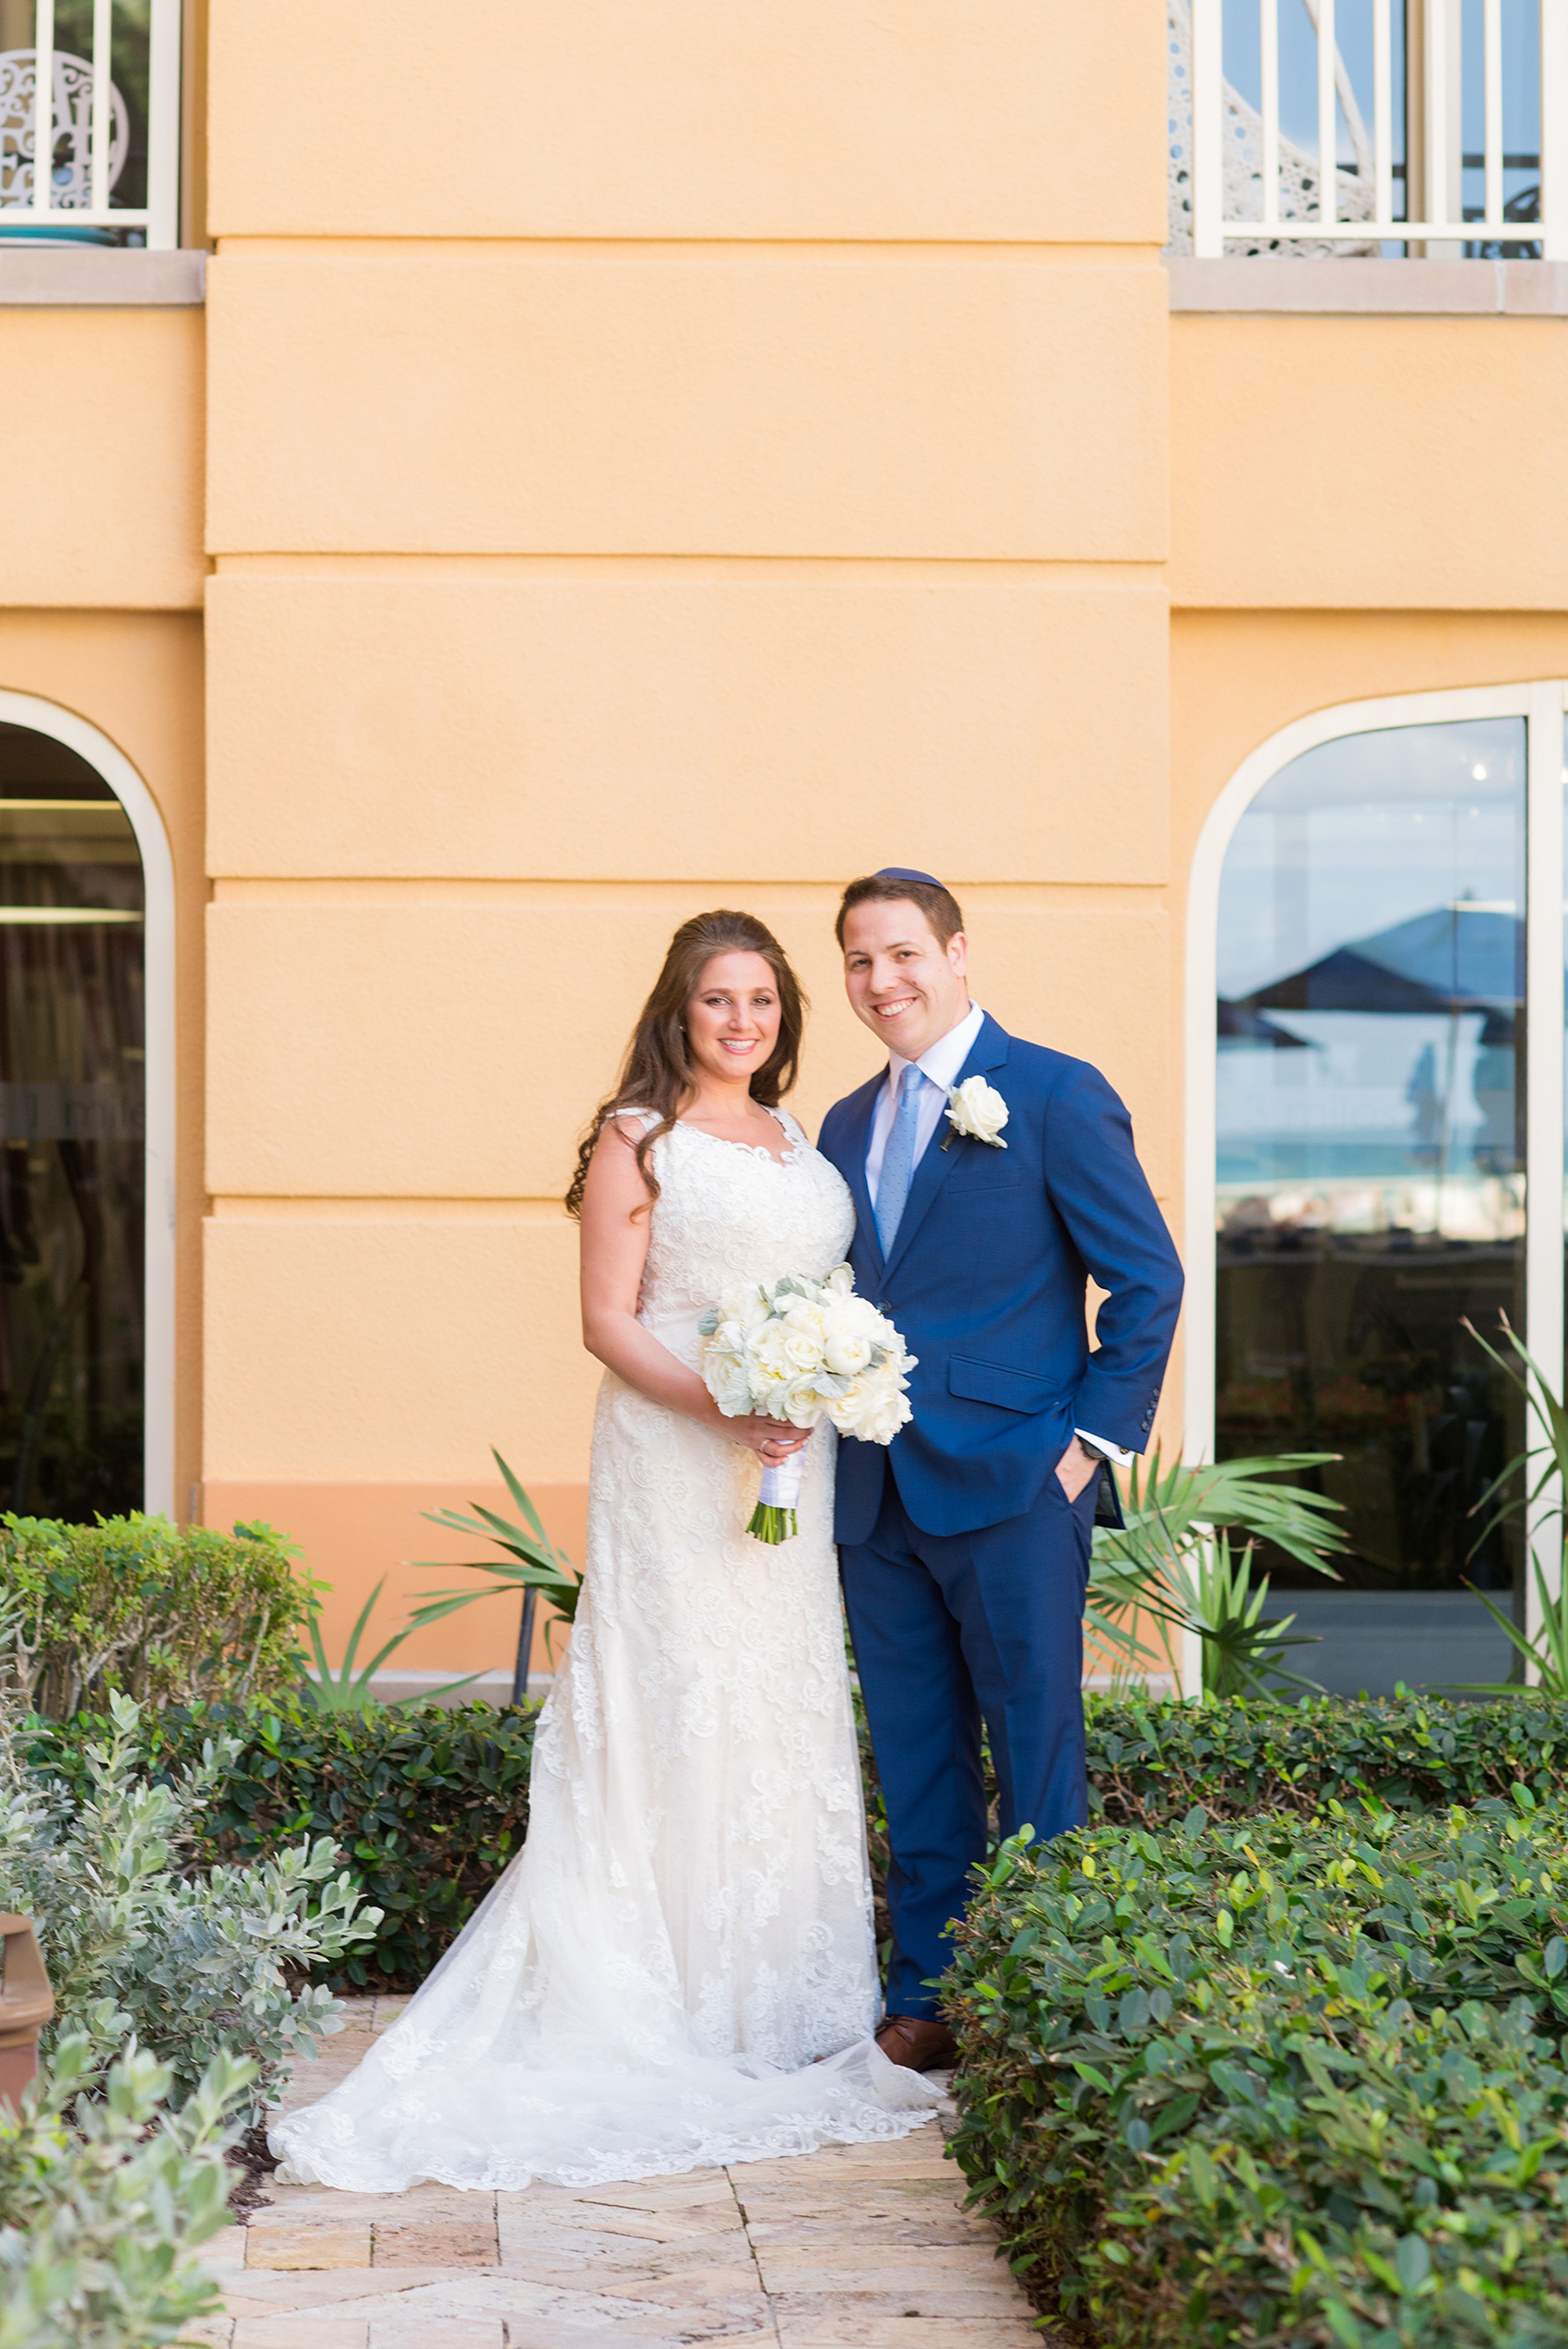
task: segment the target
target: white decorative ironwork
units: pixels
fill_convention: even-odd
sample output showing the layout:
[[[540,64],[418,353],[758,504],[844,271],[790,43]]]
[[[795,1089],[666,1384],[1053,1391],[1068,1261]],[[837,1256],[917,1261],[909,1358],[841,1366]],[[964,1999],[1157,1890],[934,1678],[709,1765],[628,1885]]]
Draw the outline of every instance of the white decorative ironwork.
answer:
[[[53,53],[50,208],[64,210],[88,209],[92,201],[90,161],[94,78],[91,63],[67,52]],[[37,103],[37,54],[31,48],[0,53],[0,209],[33,207],[39,109]],[[128,145],[128,115],[121,92],[109,85],[110,137],[107,181],[112,191],[123,173]]]
[[[1321,210],[1318,156],[1286,137],[1278,128],[1277,42],[1265,42],[1263,58],[1265,113],[1259,113],[1227,82],[1222,90],[1223,182],[1225,220],[1266,217],[1265,188],[1271,184],[1277,190],[1274,228],[1237,239],[1227,228],[1229,249],[1246,255],[1292,253],[1304,257],[1378,254],[1378,240],[1330,242],[1282,226],[1316,221]],[[1170,149],[1170,244],[1174,253],[1194,251],[1194,178],[1193,24],[1188,0],[1168,0],[1168,90]],[[1371,220],[1374,209],[1372,150],[1348,73],[1336,50],[1334,89],[1347,114],[1357,170],[1337,169],[1334,214],[1345,223]],[[1305,1],[1316,23],[1315,0]]]
[[[153,248],[173,249],[178,243],[181,0],[149,0],[139,25],[120,24],[117,37],[147,42],[146,193],[141,205],[113,200],[133,149],[131,113],[109,70],[115,33],[114,0],[92,0],[90,56],[57,48],[54,38],[55,0],[32,0],[32,44],[0,54],[0,244],[13,231],[47,238],[51,226],[70,236],[86,230],[120,231]]]
[[[1407,0],[1372,0],[1372,107],[1369,131],[1336,40],[1336,0],[1299,0],[1309,18],[1316,54],[1317,150],[1305,149],[1285,137],[1280,126],[1279,0],[1259,0],[1260,104],[1254,109],[1224,79],[1222,0],[1168,0],[1170,109],[1170,214],[1172,248],[1215,258],[1226,254],[1376,255],[1386,241],[1455,258],[1467,247],[1535,244],[1547,259],[1568,258],[1568,0],[1539,0],[1541,191],[1537,219],[1511,218],[1506,201],[1502,0],[1481,0],[1481,153],[1467,158],[1461,138],[1462,0],[1422,0],[1413,18],[1408,154],[1413,161],[1405,219],[1395,216],[1394,59],[1396,21],[1405,21]],[[1468,163],[1483,173],[1484,201],[1466,213],[1462,177]],[[1351,161],[1338,161],[1340,115],[1349,135]]]

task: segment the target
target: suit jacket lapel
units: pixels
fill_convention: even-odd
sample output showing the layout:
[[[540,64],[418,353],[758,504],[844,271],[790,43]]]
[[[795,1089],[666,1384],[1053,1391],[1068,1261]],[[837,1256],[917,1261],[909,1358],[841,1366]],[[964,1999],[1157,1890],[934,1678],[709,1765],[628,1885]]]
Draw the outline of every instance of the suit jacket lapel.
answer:
[[[968,1147],[981,1147],[958,1137],[945,1151],[943,1145],[953,1130],[943,1118],[917,1164],[891,1252],[883,1268],[884,1282],[890,1278],[906,1253],[917,1231],[950,1172]],[[1001,1026],[987,1014],[970,1052],[961,1068],[956,1082],[1003,1065],[1007,1059],[1009,1038]],[[861,1172],[863,1187],[863,1152]]]
[[[848,1120],[846,1145],[847,1174],[854,1200],[860,1234],[880,1269],[882,1262],[881,1246],[866,1178],[866,1157],[876,1101],[886,1078],[885,1071],[861,1088],[853,1099]]]

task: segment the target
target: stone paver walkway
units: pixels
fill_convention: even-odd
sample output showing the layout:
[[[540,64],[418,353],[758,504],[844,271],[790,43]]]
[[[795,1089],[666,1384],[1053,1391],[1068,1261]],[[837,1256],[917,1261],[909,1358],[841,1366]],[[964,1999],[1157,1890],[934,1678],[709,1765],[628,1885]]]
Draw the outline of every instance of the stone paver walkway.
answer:
[[[369,2197],[277,2185],[245,2227],[232,2226],[202,2254],[222,2278],[228,2315],[200,2331],[214,2349],[671,2349],[684,2343],[762,2349],[1029,2349],[1039,2343],[1028,2305],[995,2253],[992,2229],[960,2209],[963,2184],[934,2125],[889,2145],[834,2148],[814,2155],[579,2191],[543,2186],[520,2193],[466,2193],[427,2186],[400,2196]],[[351,2001],[350,2026],[296,2075],[286,2104],[310,2102],[350,2068],[400,2001]]]

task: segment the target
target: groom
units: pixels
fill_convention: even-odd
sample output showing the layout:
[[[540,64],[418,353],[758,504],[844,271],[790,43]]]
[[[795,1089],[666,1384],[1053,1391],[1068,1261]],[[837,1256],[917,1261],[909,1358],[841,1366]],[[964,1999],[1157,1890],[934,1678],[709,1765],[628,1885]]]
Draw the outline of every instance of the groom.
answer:
[[[1002,1832],[1028,1824],[1047,1839],[1087,1820],[1081,1633],[1092,1524],[1107,1461],[1126,1462],[1147,1444],[1181,1303],[1181,1266],[1135,1153],[1128,1113],[1094,1067],[1051,1049],[1015,1039],[968,998],[963,917],[951,893],[928,874],[890,866],[847,888],[837,924],[850,1006],[889,1053],[889,1067],[829,1111],[818,1145],[853,1189],[859,1219],[851,1257],[858,1289],[888,1313],[919,1362],[909,1384],[913,1418],[887,1449],[850,1440],[838,1449],[836,1531],[854,1648],[890,1825],[893,1948],[880,2045],[895,2061],[921,2070],[950,2062],[956,2050],[932,1986],[952,1959],[947,1932],[965,1907],[969,1869],[986,1854],[981,1721],[999,1782]],[[1086,1327],[1087,1275],[1105,1292],[1091,1353]]]

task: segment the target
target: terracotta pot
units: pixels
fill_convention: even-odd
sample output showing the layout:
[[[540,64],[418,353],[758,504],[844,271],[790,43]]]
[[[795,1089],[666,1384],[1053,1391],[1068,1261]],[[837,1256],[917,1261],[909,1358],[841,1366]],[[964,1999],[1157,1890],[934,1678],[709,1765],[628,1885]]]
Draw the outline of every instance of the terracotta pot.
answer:
[[[53,1994],[30,1918],[0,1912],[0,1947],[3,1950],[3,1969],[0,1973],[0,2103],[17,2110],[25,2086],[37,2073],[39,2032],[52,2019],[54,2009]]]

